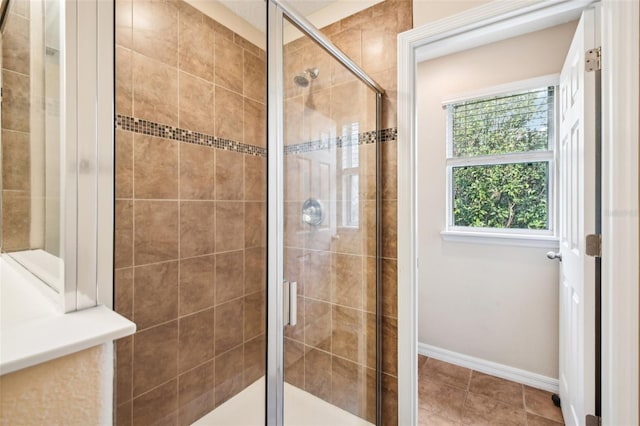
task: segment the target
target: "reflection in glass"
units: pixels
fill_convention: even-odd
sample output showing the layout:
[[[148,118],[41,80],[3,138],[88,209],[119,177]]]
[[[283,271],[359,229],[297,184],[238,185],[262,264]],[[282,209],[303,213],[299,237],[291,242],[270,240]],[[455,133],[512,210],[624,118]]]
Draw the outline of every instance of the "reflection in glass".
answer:
[[[61,84],[60,1],[53,0],[37,1],[10,0],[2,35],[2,83],[3,91],[1,144],[2,148],[2,231],[0,245],[3,252],[7,253],[56,290],[60,288],[63,269],[62,260],[61,217]]]

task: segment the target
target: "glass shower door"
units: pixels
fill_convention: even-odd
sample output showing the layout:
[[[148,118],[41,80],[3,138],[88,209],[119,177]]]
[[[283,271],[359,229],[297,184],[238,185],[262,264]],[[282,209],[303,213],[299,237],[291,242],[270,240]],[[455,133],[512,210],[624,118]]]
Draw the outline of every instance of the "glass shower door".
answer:
[[[284,424],[375,424],[378,413],[378,340],[377,179],[377,133],[379,93],[358,77],[337,57],[331,54],[303,29],[298,17],[269,2],[269,123],[278,123],[269,129],[269,306],[279,306],[268,318],[269,340],[267,364],[268,420],[281,418]]]

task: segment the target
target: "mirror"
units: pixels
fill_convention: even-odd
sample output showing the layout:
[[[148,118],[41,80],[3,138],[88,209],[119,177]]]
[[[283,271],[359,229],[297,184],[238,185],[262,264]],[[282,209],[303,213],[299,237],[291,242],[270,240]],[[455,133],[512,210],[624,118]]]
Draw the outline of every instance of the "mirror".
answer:
[[[1,174],[1,229],[0,248],[57,292],[61,292],[63,287],[62,232],[63,223],[62,200],[63,170],[61,153],[63,152],[61,117],[61,27],[60,20],[61,2],[57,0],[3,0],[2,5],[2,29],[0,47],[2,54],[1,75],[2,95],[0,144],[2,148]]]

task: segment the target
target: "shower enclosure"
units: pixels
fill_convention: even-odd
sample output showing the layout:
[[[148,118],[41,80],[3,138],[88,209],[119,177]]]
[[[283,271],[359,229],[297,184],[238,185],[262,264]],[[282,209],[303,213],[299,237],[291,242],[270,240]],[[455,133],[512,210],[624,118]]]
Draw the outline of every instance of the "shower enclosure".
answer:
[[[362,71],[354,61],[339,50],[302,16],[275,1],[268,1],[268,7],[268,239],[266,415],[268,425],[287,423],[287,410],[297,410],[288,394],[293,392],[289,385],[305,391],[371,423],[381,424],[381,358],[380,319],[379,210],[378,194],[379,166],[378,137],[383,89]]]
[[[389,323],[381,321],[380,248],[380,141],[391,133],[379,131],[382,89],[357,66],[365,62],[387,80],[394,65],[383,62],[382,37],[364,60],[364,36],[379,36],[375,30],[352,27],[353,15],[336,22],[345,54],[300,14],[274,0],[256,2],[176,0],[159,1],[130,0],[116,2],[116,71],[115,310],[137,323],[137,333],[116,343],[116,424],[188,424],[211,425],[284,424],[327,425],[381,424],[381,388],[388,388],[395,357],[393,332],[382,364],[380,330],[390,330]],[[374,14],[372,6],[361,11],[365,21]],[[379,8],[377,18],[395,21],[396,15],[389,17]],[[386,34],[387,46],[395,39],[395,32]],[[394,299],[384,305],[388,314]]]

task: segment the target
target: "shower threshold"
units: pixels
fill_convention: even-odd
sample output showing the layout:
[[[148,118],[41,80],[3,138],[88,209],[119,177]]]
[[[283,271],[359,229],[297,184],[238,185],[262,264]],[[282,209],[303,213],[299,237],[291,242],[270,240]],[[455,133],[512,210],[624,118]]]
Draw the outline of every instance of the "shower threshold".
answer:
[[[313,395],[285,382],[284,389],[285,397],[284,424],[288,426],[373,426],[372,424]],[[255,426],[264,425],[265,417],[265,380],[263,376],[241,392],[218,407],[194,423],[193,426]]]

